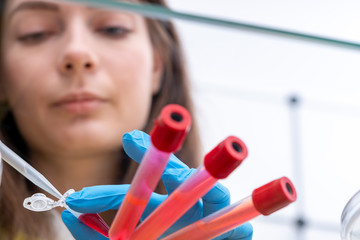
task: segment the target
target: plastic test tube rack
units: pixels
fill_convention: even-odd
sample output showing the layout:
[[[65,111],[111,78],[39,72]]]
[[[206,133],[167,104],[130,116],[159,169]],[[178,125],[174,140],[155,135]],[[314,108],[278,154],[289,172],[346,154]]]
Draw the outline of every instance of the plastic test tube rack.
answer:
[[[109,235],[111,240],[129,239],[139,220],[147,204],[152,193],[157,185],[166,166],[171,153],[179,150],[190,128],[191,122],[191,117],[188,111],[184,108],[175,104],[170,104],[163,108],[153,128],[150,133],[152,145],[147,149],[139,167],[133,179],[130,187],[122,203],[110,228]]]
[[[195,173],[191,176],[169,195],[169,197],[152,212],[139,226],[132,235],[131,240],[141,240],[145,239],[149,240],[156,239],[159,237],[189,209],[195,204],[197,200],[207,193],[214,185],[218,179],[226,178],[247,156],[248,153],[245,145],[238,137],[230,136],[219,144],[204,157],[204,167],[199,167]]]
[[[258,188],[253,191],[252,196],[246,198],[240,201],[222,209],[166,237],[162,240],[182,240],[186,239],[197,240],[203,240],[212,239],[260,215],[269,215],[295,201],[297,197],[295,188],[291,181],[285,177],[273,181]]]

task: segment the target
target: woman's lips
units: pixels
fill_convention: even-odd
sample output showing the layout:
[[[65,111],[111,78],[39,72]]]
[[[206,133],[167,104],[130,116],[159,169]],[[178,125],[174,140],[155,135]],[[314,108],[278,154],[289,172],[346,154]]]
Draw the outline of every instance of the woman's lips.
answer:
[[[67,112],[71,114],[88,114],[97,110],[104,104],[106,103],[106,100],[93,94],[87,93],[79,93],[77,94],[69,94],[63,97],[58,101],[54,104],[54,107]]]

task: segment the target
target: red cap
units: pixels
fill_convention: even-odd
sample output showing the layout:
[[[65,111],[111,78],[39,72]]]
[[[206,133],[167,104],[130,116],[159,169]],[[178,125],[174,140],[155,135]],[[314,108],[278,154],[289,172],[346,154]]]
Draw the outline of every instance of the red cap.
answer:
[[[180,148],[183,143],[186,136],[190,129],[191,123],[192,122],[190,113],[183,107],[179,105],[173,104],[169,104],[164,107],[161,112],[159,116],[156,120],[154,125],[150,133],[151,137],[152,144],[158,149],[165,152],[175,152],[180,149]]]
[[[229,136],[224,140],[220,143],[204,157],[204,165],[207,171],[214,177],[218,179],[222,179],[227,177],[233,170],[241,164],[243,160],[247,157],[248,153],[246,145],[238,138],[234,136]]]
[[[286,177],[281,178],[273,181],[258,188],[254,190],[252,194],[252,198],[254,205],[258,212],[264,215],[269,215],[278,210],[286,206],[297,199],[297,194],[294,186],[292,182]]]

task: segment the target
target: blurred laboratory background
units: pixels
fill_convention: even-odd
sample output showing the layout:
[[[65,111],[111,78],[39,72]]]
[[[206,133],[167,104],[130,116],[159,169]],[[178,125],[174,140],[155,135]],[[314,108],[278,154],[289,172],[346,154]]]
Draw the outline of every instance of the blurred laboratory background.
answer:
[[[335,44],[258,33],[181,20],[175,20],[184,43],[190,75],[193,82],[198,117],[201,128],[204,152],[208,151],[228,135],[237,135],[248,145],[249,157],[238,169],[223,182],[232,191],[232,203],[250,195],[253,189],[282,176],[287,176],[293,181],[298,193],[298,200],[294,203],[270,216],[261,216],[251,221],[254,228],[254,240],[266,240],[270,239],[285,240],[340,240],[340,222],[341,214],[347,202],[360,188],[360,149],[360,47]],[[297,1],[275,0],[271,1],[261,0],[169,0],[173,10],[291,31],[351,42],[360,43],[360,2],[353,0],[309,0]]]

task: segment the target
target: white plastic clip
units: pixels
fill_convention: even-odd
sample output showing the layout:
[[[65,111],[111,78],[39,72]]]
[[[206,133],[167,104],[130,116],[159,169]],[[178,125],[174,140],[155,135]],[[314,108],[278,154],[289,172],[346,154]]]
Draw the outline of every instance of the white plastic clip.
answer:
[[[62,198],[57,201],[55,201],[45,196],[47,195],[40,193],[33,194],[31,197],[26,198],[23,203],[24,208],[25,208],[32,211],[38,212],[47,211],[52,209],[56,207],[66,207],[65,199],[71,194],[76,191],[74,191],[73,189],[69,189],[62,197]]]

